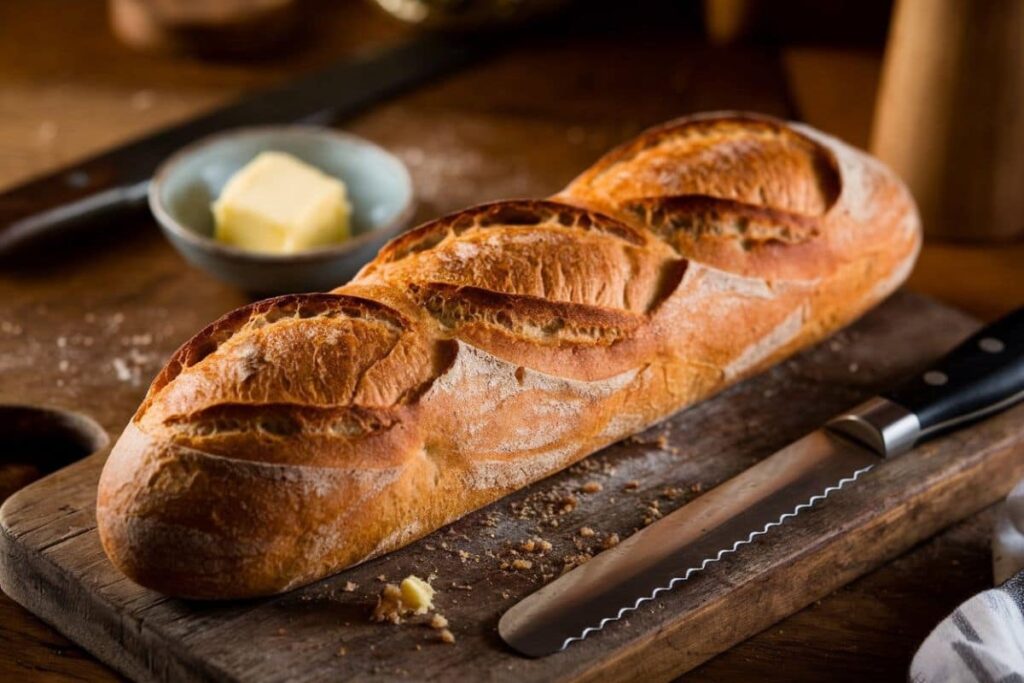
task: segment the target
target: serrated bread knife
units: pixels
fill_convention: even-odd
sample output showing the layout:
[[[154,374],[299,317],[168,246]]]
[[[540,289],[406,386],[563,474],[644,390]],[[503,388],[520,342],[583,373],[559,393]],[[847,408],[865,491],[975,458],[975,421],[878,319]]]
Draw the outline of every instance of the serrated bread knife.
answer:
[[[836,492],[863,485],[867,472],[930,438],[1002,411],[1024,399],[1024,311],[1023,307],[976,333],[931,367],[895,389],[862,404],[788,446],[520,601],[501,617],[498,631],[506,643],[525,656],[539,657],[555,653],[597,633],[661,593],[674,588],[715,562],[783,525]]]

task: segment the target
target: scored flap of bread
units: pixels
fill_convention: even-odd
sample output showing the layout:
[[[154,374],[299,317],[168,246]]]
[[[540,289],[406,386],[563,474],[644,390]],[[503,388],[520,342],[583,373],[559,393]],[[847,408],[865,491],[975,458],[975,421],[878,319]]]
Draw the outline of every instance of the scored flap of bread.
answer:
[[[179,350],[153,386],[134,420],[150,434],[162,435],[188,447],[268,461],[317,461],[317,441],[369,437],[392,428],[403,406],[413,400],[451,360],[451,349],[430,340],[418,323],[377,302],[339,294],[307,294],[278,297],[238,309],[208,327]],[[287,436],[290,446],[280,443]]]

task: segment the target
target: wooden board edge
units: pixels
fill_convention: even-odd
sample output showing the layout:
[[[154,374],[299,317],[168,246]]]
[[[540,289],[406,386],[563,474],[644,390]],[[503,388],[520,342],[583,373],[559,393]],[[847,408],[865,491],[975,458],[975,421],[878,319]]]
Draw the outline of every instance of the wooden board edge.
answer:
[[[66,637],[78,644],[104,663],[130,679],[143,683],[171,680],[178,681],[213,681],[206,671],[190,665],[191,658],[175,653],[173,645],[161,641],[161,648],[146,642],[150,635],[143,621],[111,618],[116,611],[113,606],[104,605],[100,596],[87,590],[84,585],[68,580],[63,570],[39,553],[27,548],[11,536],[6,526],[0,524],[0,589],[10,598]],[[62,613],[73,609],[80,617],[74,620],[61,620]]]
[[[160,638],[149,632],[143,620],[112,619],[118,609],[81,583],[70,580],[64,569],[19,537],[33,529],[20,529],[11,521],[17,514],[25,511],[25,501],[34,499],[36,492],[58,486],[57,479],[78,476],[97,476],[113,445],[108,447],[34,482],[8,497],[0,507],[0,591],[63,635],[124,676],[139,682],[221,680],[210,676],[207,670],[189,665],[193,660],[184,653],[175,653],[173,644],[162,642],[158,649],[146,640]],[[83,616],[75,620],[61,619],[62,614],[72,610]],[[58,502],[47,497],[46,502],[55,506]]]

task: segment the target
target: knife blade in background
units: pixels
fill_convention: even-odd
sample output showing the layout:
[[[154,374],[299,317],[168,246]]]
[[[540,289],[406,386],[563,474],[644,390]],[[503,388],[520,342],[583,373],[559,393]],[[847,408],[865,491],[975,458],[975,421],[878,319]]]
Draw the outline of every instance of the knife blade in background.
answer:
[[[13,253],[41,238],[75,231],[145,205],[149,179],[158,165],[175,151],[203,136],[238,126],[287,123],[325,123],[347,116],[410,87],[464,65],[484,54],[495,41],[476,40],[469,35],[447,36],[424,34],[401,44],[359,57],[348,59],[326,69],[245,98],[213,112],[163,130],[0,193],[0,257]],[[41,205],[51,207],[40,212]]]
[[[899,456],[925,440],[999,412],[1024,399],[1024,307],[981,330],[920,375],[846,413],[686,505],[520,601],[502,616],[498,630],[505,643],[526,656],[539,657],[554,653],[595,634],[644,604],[796,517],[840,490],[870,484],[863,476],[889,458]]]

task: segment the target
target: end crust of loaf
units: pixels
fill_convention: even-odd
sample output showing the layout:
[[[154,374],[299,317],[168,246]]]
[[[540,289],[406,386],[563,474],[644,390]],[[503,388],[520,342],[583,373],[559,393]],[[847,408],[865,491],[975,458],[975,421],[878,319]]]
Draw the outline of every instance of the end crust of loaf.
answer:
[[[427,223],[393,240],[353,281],[329,293],[278,297],[236,310],[204,329],[173,355],[115,446],[101,476],[96,509],[101,540],[110,559],[134,581],[170,595],[218,600],[283,592],[400,547],[467,513],[569,465],[821,339],[850,322],[897,288],[912,268],[920,243],[920,225],[911,196],[891,171],[864,154],[807,127],[749,115],[723,114],[682,119],[651,130],[612,151],[549,200],[517,200],[477,206]]]

